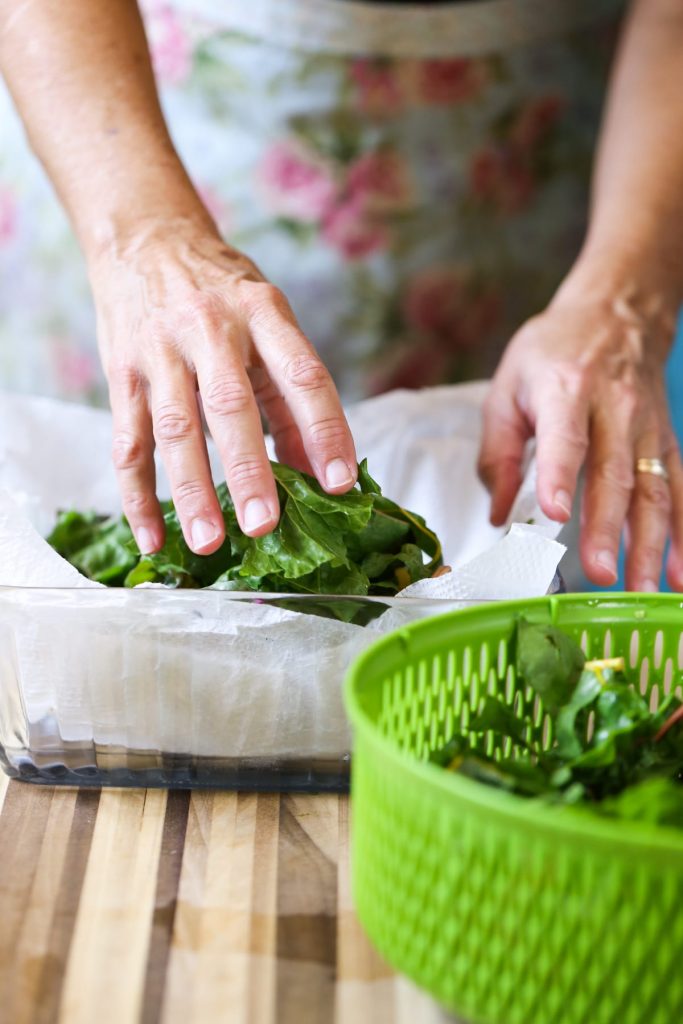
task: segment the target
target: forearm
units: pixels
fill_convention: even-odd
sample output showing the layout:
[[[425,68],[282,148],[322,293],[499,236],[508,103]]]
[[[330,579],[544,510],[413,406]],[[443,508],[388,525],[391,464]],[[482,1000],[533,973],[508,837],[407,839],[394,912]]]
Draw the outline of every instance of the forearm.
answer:
[[[96,253],[133,227],[165,216],[203,218],[211,225],[173,148],[158,101],[143,26],[135,0],[38,0],[17,4],[16,0],[0,0],[0,66],[24,121],[32,147],[45,166],[69,214],[86,254]]]
[[[614,69],[594,177],[592,209],[587,240],[576,270],[583,286],[589,278],[597,288],[611,288],[615,282],[627,289],[656,291],[662,304],[674,311],[683,299],[683,59],[683,3],[679,0],[636,0],[631,12]]]

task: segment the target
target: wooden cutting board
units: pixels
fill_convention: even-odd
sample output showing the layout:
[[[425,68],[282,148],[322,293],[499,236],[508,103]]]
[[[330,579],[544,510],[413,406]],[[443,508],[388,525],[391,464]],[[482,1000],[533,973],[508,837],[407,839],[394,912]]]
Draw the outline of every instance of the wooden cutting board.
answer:
[[[0,772],[0,1021],[24,1024],[274,1024],[440,1024],[451,1019],[428,998],[385,965],[366,940],[352,908],[348,869],[348,799],[344,797],[139,790],[90,791],[9,783]]]

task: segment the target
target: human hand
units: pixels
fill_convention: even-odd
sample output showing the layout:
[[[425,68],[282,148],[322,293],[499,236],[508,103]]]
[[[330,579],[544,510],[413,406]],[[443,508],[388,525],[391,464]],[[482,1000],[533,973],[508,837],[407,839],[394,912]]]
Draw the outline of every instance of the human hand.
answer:
[[[480,475],[492,493],[491,521],[499,526],[506,520],[520,484],[523,453],[528,438],[536,435],[537,491],[540,506],[547,516],[561,522],[569,520],[579,471],[585,465],[585,481],[581,517],[581,557],[585,573],[595,583],[603,587],[615,583],[620,537],[625,526],[626,546],[626,585],[630,590],[657,591],[666,539],[672,538],[666,571],[671,587],[683,591],[683,467],[670,421],[664,381],[664,367],[675,325],[674,307],[625,292],[597,296],[568,282],[545,312],[526,323],[511,341],[493,380],[484,411],[484,430],[479,465]],[[639,458],[661,459],[670,479],[634,471]]]
[[[279,517],[277,490],[267,457],[260,414],[268,421],[279,458],[293,467],[312,473],[329,493],[343,493],[354,485],[358,467],[352,438],[332,379],[298,325],[286,299],[247,258],[226,245],[203,223],[182,218],[137,229],[132,237],[100,249],[90,262],[90,274],[98,315],[98,344],[109,385],[114,428],[113,457],[122,496],[123,508],[143,554],[160,549],[164,538],[163,521],[155,491],[154,447],[159,448],[186,541],[194,552],[207,555],[219,547],[225,536],[223,519],[211,478],[199,401],[222,462],[241,528],[249,535],[260,536],[274,529]]]

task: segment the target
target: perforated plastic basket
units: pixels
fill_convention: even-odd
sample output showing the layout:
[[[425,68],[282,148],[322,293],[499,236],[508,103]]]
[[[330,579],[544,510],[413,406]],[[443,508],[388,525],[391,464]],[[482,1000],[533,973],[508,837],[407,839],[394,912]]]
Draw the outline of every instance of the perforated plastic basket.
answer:
[[[589,656],[624,654],[633,685],[655,702],[683,679],[683,604],[678,596],[611,595],[569,595],[478,607],[418,622],[379,641],[360,656],[348,674],[345,697],[355,734],[352,770],[353,888],[358,913],[371,939],[390,963],[413,978],[449,1008],[480,1024],[678,1024],[683,1021],[683,831],[608,819],[569,808],[551,808],[491,788],[426,763],[427,753],[448,739],[456,723],[465,723],[485,692],[501,695],[520,715],[525,707],[535,706],[537,727],[543,729],[543,710],[533,693],[519,688],[507,648],[519,614],[533,622],[554,623],[582,642]]]

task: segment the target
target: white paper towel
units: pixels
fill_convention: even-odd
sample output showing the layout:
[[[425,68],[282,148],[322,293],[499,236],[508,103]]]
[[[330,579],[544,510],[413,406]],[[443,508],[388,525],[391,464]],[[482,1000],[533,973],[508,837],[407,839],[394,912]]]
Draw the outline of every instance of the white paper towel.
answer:
[[[43,399],[4,395],[0,399],[0,610],[13,638],[13,666],[32,733],[44,737],[47,722],[60,740],[201,755],[256,758],[336,756],[348,749],[349,737],[341,700],[341,680],[350,660],[382,631],[425,612],[430,605],[396,599],[389,612],[365,628],[236,599],[227,593],[108,590],[86,580],[53,552],[40,535],[52,526],[57,509],[71,506],[111,513],[121,507],[109,456],[111,421],[108,413]],[[423,515],[441,537],[452,574],[413,585],[403,595],[433,599],[434,611],[449,606],[438,602],[534,596],[547,592],[564,548],[553,539],[558,530],[535,507],[532,464],[512,518],[533,519],[536,526],[514,526],[508,534],[488,524],[488,497],[475,473],[485,384],[476,384],[417,392],[396,392],[351,407],[349,416],[358,451],[389,496]],[[167,479],[159,466],[159,493],[168,494]],[[210,452],[216,480],[222,476],[214,451]]]

